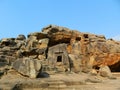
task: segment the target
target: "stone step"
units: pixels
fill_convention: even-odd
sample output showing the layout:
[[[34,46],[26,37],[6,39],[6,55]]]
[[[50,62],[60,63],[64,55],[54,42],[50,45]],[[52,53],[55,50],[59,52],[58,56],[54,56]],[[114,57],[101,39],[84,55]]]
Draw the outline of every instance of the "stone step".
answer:
[[[58,90],[65,89],[66,90],[66,86],[67,87],[65,83],[61,81],[48,81],[47,84],[48,82],[49,86],[48,88],[52,90]]]
[[[51,88],[53,89],[47,88],[31,88],[33,89],[30,88],[28,89],[22,89],[25,90],[75,90],[77,89],[73,89],[67,88],[61,89],[57,88],[59,89],[54,88],[56,89]],[[79,90],[80,90],[80,89],[79,88]]]
[[[90,86],[86,85],[70,85],[72,86],[68,86],[67,89],[70,90],[96,90],[99,89],[94,86],[88,85]]]
[[[68,86],[64,85],[51,85],[47,88],[54,89],[64,89]]]
[[[66,84],[64,82],[60,81],[48,81],[47,83],[50,85],[61,85]]]
[[[67,86],[76,85],[85,85],[87,83],[83,81],[65,81],[65,83]]]

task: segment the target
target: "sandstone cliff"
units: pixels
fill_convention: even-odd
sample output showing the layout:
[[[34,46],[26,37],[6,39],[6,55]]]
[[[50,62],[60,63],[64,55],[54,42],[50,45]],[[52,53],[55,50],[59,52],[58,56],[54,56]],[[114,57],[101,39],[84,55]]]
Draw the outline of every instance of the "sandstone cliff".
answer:
[[[37,77],[38,71],[43,71],[49,73],[49,74],[55,72],[70,72],[68,71],[77,72],[91,72],[93,68],[94,69],[99,70],[99,67],[104,66],[109,66],[111,70],[111,71],[118,72],[120,71],[120,42],[115,41],[111,39],[106,40],[105,36],[101,35],[96,35],[88,33],[83,33],[76,30],[71,30],[67,28],[53,25],[46,26],[48,27],[43,28],[41,32],[30,33],[27,37],[27,38],[23,35],[19,35],[18,37],[14,38],[5,38],[1,40],[0,45],[0,68],[1,72],[5,72],[10,69],[13,68],[24,75],[30,76],[34,76],[33,78]],[[27,69],[32,68],[32,69],[35,73],[34,75],[28,71],[24,72],[23,73],[22,68],[24,69],[24,67],[29,68]],[[39,61],[39,65],[36,63],[32,64],[32,62],[37,62],[37,60]],[[14,64],[21,64],[17,66],[23,65],[22,67],[18,67]],[[36,74],[36,69],[33,69],[38,65],[37,70],[37,74]],[[17,62],[18,59],[23,60],[18,63]],[[28,60],[29,59],[27,62],[26,60],[26,56]],[[28,61],[30,60],[34,60],[32,61]]]

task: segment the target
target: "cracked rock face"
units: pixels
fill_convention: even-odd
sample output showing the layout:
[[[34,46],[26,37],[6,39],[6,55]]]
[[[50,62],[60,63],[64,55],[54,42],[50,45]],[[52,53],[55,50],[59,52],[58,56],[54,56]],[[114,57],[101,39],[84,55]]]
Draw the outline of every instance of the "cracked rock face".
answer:
[[[23,58],[25,59],[20,59],[16,60],[13,64],[13,68],[20,73],[25,76],[27,76],[31,78],[36,78],[37,76],[40,72],[41,68],[42,68],[41,63],[39,60],[35,60],[28,58]]]
[[[83,33],[75,30],[71,30],[68,28],[52,25],[46,26],[48,27],[43,28],[41,32],[38,32],[30,33],[27,38],[23,35],[18,35],[18,37],[16,38],[6,38],[1,40],[0,43],[0,65],[5,64],[3,67],[6,65],[10,66],[13,64],[14,69],[15,69],[20,73],[24,75],[28,76],[32,78],[35,78],[39,72],[41,68],[42,65],[45,70],[46,72],[49,71],[59,70],[63,72],[69,71],[78,72],[82,71],[86,72],[90,72],[92,69],[96,69],[102,65],[110,67],[111,71],[118,72],[120,72],[120,42],[115,41],[111,39],[106,40],[105,36],[101,35],[97,35],[88,33]],[[22,68],[27,68],[25,69]]]

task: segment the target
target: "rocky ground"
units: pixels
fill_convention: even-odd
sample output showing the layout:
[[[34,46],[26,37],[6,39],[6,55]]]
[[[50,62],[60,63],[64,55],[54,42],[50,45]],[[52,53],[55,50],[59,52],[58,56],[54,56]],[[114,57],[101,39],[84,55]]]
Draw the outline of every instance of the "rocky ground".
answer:
[[[0,90],[109,90],[107,89],[112,90],[120,90],[120,75],[119,73],[115,73],[112,75],[118,78],[114,79],[116,78],[111,79],[99,76],[100,75],[95,76],[90,74],[82,73],[82,72],[78,74],[74,73],[60,73],[54,74],[49,76],[49,75],[45,73],[38,78],[34,79],[31,79],[27,77],[25,77],[13,70],[10,71],[0,79]]]

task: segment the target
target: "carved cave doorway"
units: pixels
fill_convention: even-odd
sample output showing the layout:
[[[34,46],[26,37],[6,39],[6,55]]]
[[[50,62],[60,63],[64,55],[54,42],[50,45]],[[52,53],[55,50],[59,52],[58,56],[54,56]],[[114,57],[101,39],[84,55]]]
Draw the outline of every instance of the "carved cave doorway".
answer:
[[[60,55],[61,56],[57,56],[57,62],[62,62],[62,56]]]

